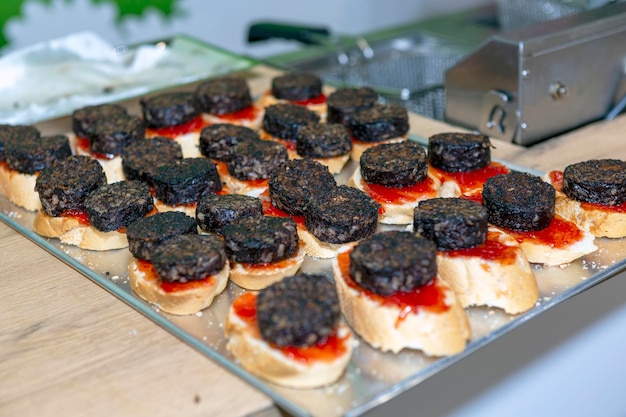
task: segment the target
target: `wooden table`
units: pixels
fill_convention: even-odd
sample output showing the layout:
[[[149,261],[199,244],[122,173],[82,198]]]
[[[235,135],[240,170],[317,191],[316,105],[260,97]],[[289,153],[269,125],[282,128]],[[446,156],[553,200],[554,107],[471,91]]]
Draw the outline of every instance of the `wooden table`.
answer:
[[[56,415],[104,417],[139,416],[276,416],[281,414],[267,397],[204,357],[55,257],[4,224],[0,223],[0,356],[0,416],[36,417]],[[626,142],[621,137],[626,128],[626,116],[610,122],[599,122],[527,149],[495,140],[492,156],[541,170],[562,168],[568,163],[596,157],[626,158]],[[411,115],[411,133],[426,137],[439,132],[459,130],[443,123]],[[271,72],[264,71],[251,77],[252,89],[258,91],[266,86]],[[44,133],[58,129],[58,125],[45,123],[40,126]]]

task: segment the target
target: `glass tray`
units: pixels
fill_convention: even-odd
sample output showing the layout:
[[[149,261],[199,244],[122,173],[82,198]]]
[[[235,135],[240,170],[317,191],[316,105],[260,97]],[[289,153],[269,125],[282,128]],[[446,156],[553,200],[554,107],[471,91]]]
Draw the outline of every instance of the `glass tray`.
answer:
[[[390,400],[527,321],[556,305],[586,290],[626,268],[626,242],[622,239],[595,239],[599,250],[564,267],[534,267],[540,291],[540,299],[534,308],[522,314],[511,316],[496,308],[474,307],[466,309],[472,330],[472,338],[464,351],[454,356],[442,358],[431,358],[417,351],[406,350],[396,354],[379,352],[360,340],[347,370],[338,382],[328,387],[313,389],[291,389],[277,386],[259,379],[248,373],[227,353],[223,325],[231,300],[245,291],[231,283],[209,308],[197,314],[186,316],[174,316],[163,312],[134,295],[129,286],[127,268],[131,255],[127,249],[104,252],[89,251],[62,244],[58,240],[43,238],[33,232],[32,225],[35,214],[14,206],[4,196],[0,196],[0,220],[74,268],[99,285],[209,358],[243,379],[273,399],[278,406],[294,416],[356,416]],[[332,278],[330,261],[307,257],[301,271],[322,273]],[[344,181],[352,168],[348,167],[338,178],[338,183]],[[525,168],[506,163],[511,169],[529,171]],[[424,144],[425,138],[412,136],[411,139]]]

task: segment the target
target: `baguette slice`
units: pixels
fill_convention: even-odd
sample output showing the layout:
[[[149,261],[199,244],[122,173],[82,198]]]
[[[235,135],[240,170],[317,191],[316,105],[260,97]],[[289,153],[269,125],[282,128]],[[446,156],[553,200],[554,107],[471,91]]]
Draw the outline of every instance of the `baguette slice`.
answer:
[[[50,216],[42,210],[39,210],[34,218],[33,228],[35,232],[44,237],[58,238],[62,243],[77,246],[83,249],[98,251],[103,251],[124,248],[128,246],[128,242],[126,234],[118,231],[102,232],[90,225],[85,224],[75,217],[54,217]]]
[[[151,266],[146,273],[146,268],[139,267],[141,262],[151,263],[133,258],[129,265],[129,277],[131,289],[141,298],[168,313],[176,315],[187,315],[196,313],[210,306],[215,298],[224,291],[228,282],[229,270],[228,261],[218,273],[213,275],[207,280],[188,283],[188,287],[174,291],[167,291],[162,288],[161,281]]]
[[[582,229],[587,230],[596,237],[621,238],[626,236],[626,204],[616,207],[606,207],[596,204],[585,203],[569,198],[566,194],[561,191],[562,187],[562,171],[553,171],[545,175],[544,180],[555,186],[556,194],[555,213],[579,225]]]
[[[455,291],[460,302],[463,307],[474,306],[487,306],[500,308],[510,314],[517,314],[528,310],[534,307],[539,297],[539,292],[537,282],[531,266],[517,241],[509,235],[498,229],[491,227],[488,233],[483,252],[475,249],[452,251],[439,251],[437,257],[438,273]],[[493,260],[491,254],[495,254],[499,257]],[[484,258],[481,253],[487,254]]]
[[[288,276],[294,275],[298,270],[304,261],[305,257],[305,245],[301,242],[296,251],[291,257],[271,264],[253,265],[235,262],[231,263],[230,278],[233,282],[244,289],[253,290],[260,290],[267,287],[273,283],[279,281]]]
[[[352,329],[375,348],[396,353],[406,348],[420,350],[430,356],[449,356],[463,351],[470,336],[470,329],[467,317],[453,290],[443,279],[436,276],[434,286],[443,298],[441,303],[443,308],[424,308],[418,307],[416,311],[412,311],[410,306],[402,306],[392,302],[388,302],[382,297],[374,295],[359,287],[351,279],[349,273],[349,250],[339,254],[333,261],[333,272],[343,314]]]
[[[6,163],[0,163],[0,194],[4,195],[10,202],[29,211],[36,211],[42,208],[38,193],[35,190],[36,179],[38,174],[26,174],[10,169]]]
[[[262,339],[256,321],[242,319],[231,305],[225,323],[225,333],[228,339],[226,347],[229,352],[240,361],[242,366],[251,373],[263,379],[278,385],[293,388],[311,388],[329,385],[336,381],[344,372],[350,360],[355,342],[352,333],[346,324],[340,323],[336,333],[339,349],[334,348],[336,354],[330,359],[317,359],[299,360],[293,355],[272,346]],[[243,296],[250,296],[249,292]]]
[[[398,196],[405,195],[398,202],[386,200],[385,196],[377,197],[374,193],[369,191],[369,187],[362,178],[360,168],[358,165],[348,180],[348,185],[356,188],[370,195],[375,200],[382,205],[382,212],[379,217],[379,222],[385,224],[393,224],[397,225],[410,224],[413,222],[413,212],[421,200],[438,197],[440,182],[435,176],[431,175],[430,168],[423,186],[419,185],[415,187],[416,192],[408,191],[409,187],[402,189],[396,189],[388,187],[390,193],[396,191]]]

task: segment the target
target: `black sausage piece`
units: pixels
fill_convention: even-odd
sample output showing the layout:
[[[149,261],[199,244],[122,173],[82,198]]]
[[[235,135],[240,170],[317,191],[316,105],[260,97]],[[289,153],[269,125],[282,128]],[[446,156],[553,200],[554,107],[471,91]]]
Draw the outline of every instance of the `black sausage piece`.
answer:
[[[304,106],[290,103],[280,103],[271,105],[265,108],[265,113],[263,119],[263,128],[266,132],[275,137],[281,139],[295,141],[298,133],[299,129],[306,125],[319,122],[320,118],[318,114]]]
[[[339,123],[347,127],[351,116],[355,112],[362,109],[371,107],[378,102],[378,95],[371,87],[361,87],[357,88],[339,88],[329,95],[326,101],[327,105],[327,123]]]
[[[311,73],[289,73],[273,78],[271,90],[274,97],[285,100],[292,101],[300,101],[318,97],[322,94],[322,82],[319,76]]]
[[[154,213],[153,215],[141,218],[129,224],[126,229],[127,238],[129,244],[128,249],[135,258],[150,261],[154,250],[163,243],[170,239],[183,234],[197,234],[197,228],[195,219],[181,212],[171,211]]]
[[[127,115],[113,116],[105,119],[101,119],[92,126],[88,136],[91,153],[106,155],[120,155],[125,147],[135,141],[145,139],[145,126],[142,120],[138,117]]]
[[[182,125],[191,121],[201,115],[201,110],[195,94],[191,92],[172,92],[170,93],[163,93],[147,98],[142,98],[140,101],[143,117],[148,128],[159,128]]]
[[[337,328],[340,318],[340,308],[338,298],[334,284],[322,275],[306,274],[298,274],[273,284],[259,292],[256,302],[257,317],[261,336],[265,341],[282,347],[287,346],[303,347],[323,343]]]
[[[257,132],[247,127],[230,124],[212,124],[202,129],[200,134],[199,143],[200,150],[203,156],[220,161],[227,162],[231,160],[234,151],[234,147],[239,143],[246,140],[260,140]]]
[[[484,205],[488,211],[488,221],[497,226],[516,231],[524,231],[541,230],[549,225],[554,215],[556,195],[554,187],[538,177],[528,173],[512,172],[510,173],[497,175],[488,179],[484,184],[482,196]]]
[[[330,172],[327,167],[312,159],[308,158],[290,160],[280,165],[271,173],[268,185],[269,191],[269,195],[273,205],[281,210],[293,215],[303,215],[308,209],[309,203],[313,196],[320,193],[327,193],[336,187],[336,181],[334,176]]]
[[[376,202],[367,194],[355,188],[344,185],[340,185],[328,193],[317,194],[311,199],[308,210],[305,215],[305,227],[318,239],[326,243],[340,244],[357,241],[373,234],[376,230],[378,219],[378,212],[380,208],[380,204]]]
[[[491,163],[491,144],[488,136],[468,133],[440,133],[430,137],[428,141],[428,161],[434,167],[449,172],[468,172],[485,167]]]
[[[197,224],[203,231],[210,232],[223,236],[224,228],[231,224],[235,223],[240,219],[247,217],[259,216],[263,216],[263,204],[259,198],[237,194],[208,194],[200,199],[196,207],[196,220]]]
[[[18,125],[0,124],[0,162],[5,161],[4,150],[7,142],[15,140],[19,141],[41,137],[40,131],[36,127],[27,125]]]
[[[204,279],[219,272],[226,266],[227,258],[223,241],[215,235],[183,234],[168,240],[156,248],[152,255],[152,263],[160,279],[166,282],[178,282],[182,283]]]
[[[134,221],[143,217],[152,210],[154,206],[153,199],[149,186],[145,183],[140,181],[121,181],[113,183],[102,185],[89,194],[86,198],[84,202],[85,211],[91,225],[100,231],[108,232],[124,228]]]
[[[375,293],[383,295],[389,295],[399,292],[407,292],[430,282],[437,275],[436,251],[435,244],[428,239],[414,235],[407,231],[387,231],[374,234],[358,243],[350,253],[350,275],[361,286]]]
[[[101,164],[96,160],[88,156],[72,155],[56,161],[49,167],[44,169],[36,179],[35,191],[37,191],[44,210],[49,216],[56,217],[69,210],[84,210],[84,199],[97,188],[107,183],[106,176]]]
[[[380,142],[394,138],[400,138],[409,132],[409,121],[407,108],[397,105],[390,105],[376,104],[368,108],[361,109],[353,113],[349,120],[349,129],[354,139],[363,142]]]
[[[281,164],[288,160],[288,153],[286,147],[282,144],[275,141],[265,140],[252,140],[239,142],[233,150],[232,158],[227,164],[228,169],[230,174],[237,179],[242,180],[255,180],[268,179],[273,171]]]
[[[595,159],[581,162],[569,165],[564,169],[563,176],[563,192],[568,196],[573,199],[585,202],[611,206],[623,204],[626,200],[626,162],[621,160],[611,159]]]
[[[431,240],[435,243],[438,249],[442,251],[475,247],[485,243],[488,229],[488,213],[485,207],[475,202],[460,198],[434,198],[421,201],[414,210],[413,227],[414,232]]]
[[[134,141],[124,148],[121,154],[123,172],[127,180],[141,180],[153,187],[153,178],[161,166],[183,158],[181,146],[175,141],[163,136],[158,136],[150,139],[146,139]]]
[[[198,86],[195,93],[201,109],[204,112],[217,115],[232,113],[242,110],[252,105],[252,100],[248,85],[245,79],[233,76],[223,76],[206,81]]]
[[[224,239],[229,257],[233,262],[259,264],[276,262],[291,257],[297,250],[299,242],[296,224],[293,218],[265,216],[266,215],[242,218],[224,228]]]
[[[16,171],[25,174],[34,174],[52,165],[54,161],[68,157],[72,154],[69,142],[69,138],[65,135],[53,135],[55,136],[31,137],[24,137],[20,140],[11,140],[7,142],[4,150],[4,154],[8,167]]]
[[[362,155],[360,159],[360,166],[362,178],[368,183],[373,184],[378,184],[390,187],[400,187],[413,185],[426,179],[428,167],[426,153],[422,146],[416,143],[407,141],[397,143],[379,144],[367,149]]]
[[[168,205],[195,203],[204,195],[219,192],[222,188],[222,183],[215,163],[206,158],[185,158],[165,164],[158,169],[153,179],[154,189],[156,198]]]
[[[352,148],[352,141],[349,132],[345,126],[337,123],[313,123],[300,128],[296,137],[296,151],[300,156],[314,158],[329,158],[348,154]]]
[[[114,104],[103,104],[99,105],[95,105],[85,106],[72,112],[72,128],[74,133],[79,137],[88,138],[94,125],[102,120],[104,120],[112,117],[123,116],[128,114],[126,109],[120,105]]]

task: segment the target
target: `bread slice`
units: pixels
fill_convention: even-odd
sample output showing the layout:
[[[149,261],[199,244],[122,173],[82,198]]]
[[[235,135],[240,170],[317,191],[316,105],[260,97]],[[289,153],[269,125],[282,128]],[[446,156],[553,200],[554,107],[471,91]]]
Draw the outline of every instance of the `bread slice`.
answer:
[[[424,187],[419,187],[424,189],[423,192],[413,194],[407,193],[407,198],[403,198],[402,201],[394,202],[385,201],[383,198],[377,198],[368,192],[367,185],[361,175],[361,171],[358,165],[348,180],[348,185],[356,188],[367,193],[375,200],[383,206],[379,218],[379,223],[396,225],[411,224],[413,221],[413,212],[421,200],[438,197],[440,181],[429,172]],[[395,191],[390,186],[389,191]]]
[[[411,306],[390,302],[384,297],[375,295],[361,288],[351,280],[349,273],[349,250],[339,254],[333,261],[333,272],[343,314],[351,328],[374,348],[395,353],[407,348],[420,350],[430,356],[447,356],[459,353],[464,350],[471,333],[468,320],[465,312],[452,288],[440,277],[435,277],[434,286],[441,298],[441,308],[418,307],[414,312]]]
[[[483,245],[484,251],[471,249],[454,251],[439,251],[437,255],[438,275],[452,287],[463,307],[474,306],[485,306],[501,308],[508,314],[517,314],[528,310],[535,306],[539,296],[538,285],[532,268],[525,256],[519,243],[509,235],[494,227],[490,227],[487,236],[487,242]],[[499,257],[493,259],[494,254]]]
[[[230,278],[233,282],[244,289],[253,290],[260,290],[267,287],[273,283],[279,281],[288,276],[294,275],[298,270],[304,261],[306,252],[304,243],[300,242],[297,250],[291,257],[271,264],[253,265],[233,262],[231,263]]]
[[[83,249],[98,251],[104,251],[124,248],[128,246],[128,242],[126,234],[119,231],[102,232],[91,226],[82,222],[76,217],[63,216],[55,217],[50,216],[42,210],[39,210],[35,217],[33,225],[33,230],[41,236],[53,238],[58,238],[62,243],[77,246]]]
[[[525,256],[530,263],[542,264],[549,266],[557,266],[566,264],[571,262],[595,251],[599,248],[594,243],[595,238],[589,231],[581,228],[574,222],[568,220],[556,214],[549,226],[542,230],[537,231],[521,232],[507,230],[503,230],[519,242]],[[562,244],[557,241],[566,240]]]
[[[596,204],[586,203],[569,198],[566,194],[561,191],[562,187],[562,172],[559,176],[560,171],[554,171],[544,176],[544,180],[552,184],[556,190],[556,194],[555,213],[575,223],[584,230],[587,230],[596,237],[619,238],[626,237],[626,204],[618,207],[606,207]]]
[[[265,380],[281,386],[293,388],[312,388],[324,386],[331,384],[338,380],[344,372],[351,358],[355,342],[352,332],[345,324],[340,323],[336,332],[336,336],[340,349],[334,348],[336,354],[328,358],[313,358],[306,360],[300,360],[280,349],[272,346],[262,339],[255,319],[251,320],[241,319],[231,304],[225,323],[225,334],[228,339],[226,348],[241,364],[247,371]],[[253,296],[248,293],[243,296]]]
[[[129,265],[129,276],[130,286],[134,293],[144,300],[156,306],[163,311],[175,315],[187,315],[196,313],[210,306],[215,298],[224,291],[228,282],[229,270],[228,261],[219,272],[202,281],[193,281],[186,284],[181,284],[182,288],[174,291],[167,291],[161,286],[161,282],[150,263],[133,258]],[[140,267],[140,262],[145,262],[151,267],[145,268]]]
[[[0,194],[4,195],[10,202],[29,211],[36,211],[42,208],[38,193],[35,190],[36,179],[38,174],[24,174],[9,168],[6,163],[0,163]]]

